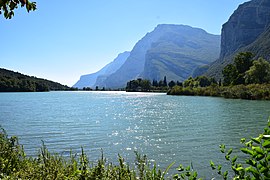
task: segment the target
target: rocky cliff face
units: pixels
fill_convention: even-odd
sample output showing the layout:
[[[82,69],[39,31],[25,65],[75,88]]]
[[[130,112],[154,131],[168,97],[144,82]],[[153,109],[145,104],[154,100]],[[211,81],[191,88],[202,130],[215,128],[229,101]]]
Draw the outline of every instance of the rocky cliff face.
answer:
[[[221,41],[221,49],[220,58],[215,62],[211,65],[206,74],[206,75],[215,77],[217,79],[222,78],[222,70],[227,64],[232,63],[235,55],[239,52],[250,51],[257,56],[261,56],[267,59],[267,53],[269,57],[269,50],[270,14],[270,0],[253,0],[248,2],[241,4],[235,12],[231,16],[228,21],[224,24],[222,28]]]
[[[218,58],[220,50],[220,36],[208,34],[208,33],[201,29],[183,25],[172,25],[164,24],[162,25],[158,25],[152,32],[148,33],[135,45],[128,58],[121,68],[107,78],[104,82],[103,86],[113,88],[125,87],[127,82],[138,77],[145,78],[151,80],[155,79],[159,80],[166,76],[168,80],[182,80],[190,76],[195,68],[202,65],[208,64]]]
[[[145,55],[148,50],[151,46],[153,42],[155,42],[160,38],[161,34],[165,33],[164,29],[160,28],[156,28],[153,32],[148,33],[140,40],[136,43],[130,54],[130,55],[126,61],[121,68],[111,75],[105,80],[103,82],[102,86],[109,88],[120,88],[125,87],[127,82],[135,78],[139,77],[139,76],[142,72],[144,68],[145,62]]]
[[[147,51],[146,56],[146,60],[144,70],[141,76],[147,79],[154,80],[152,79],[159,80],[166,76],[168,81],[174,80],[175,81],[182,81],[186,79],[191,76],[193,72],[197,67],[209,64],[218,58],[220,51],[220,35],[212,35],[201,29],[188,26],[184,26],[170,25],[162,28],[167,28],[168,33],[162,35],[159,40],[152,44],[151,48]]]
[[[221,52],[220,57],[221,59],[233,53],[237,50],[254,42],[258,37],[261,34],[267,29],[270,23],[270,0],[252,0],[254,1],[247,2],[239,6],[237,10],[232,14],[228,21],[223,25],[222,29],[221,48]]]

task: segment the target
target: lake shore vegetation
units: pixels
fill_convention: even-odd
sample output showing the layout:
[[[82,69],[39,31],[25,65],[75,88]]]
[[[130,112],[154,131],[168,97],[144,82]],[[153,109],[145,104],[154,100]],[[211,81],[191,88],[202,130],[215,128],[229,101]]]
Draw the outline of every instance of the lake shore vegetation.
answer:
[[[69,158],[58,154],[51,154],[43,143],[41,148],[37,157],[27,157],[23,148],[18,142],[18,138],[13,136],[9,137],[3,128],[1,128],[0,135],[0,179],[75,179],[93,179],[112,180],[116,179],[127,180],[138,180],[158,180],[169,179],[182,180],[180,179],[195,180],[200,179],[197,171],[193,169],[192,165],[185,167],[180,164],[177,169],[177,173],[169,173],[169,171],[175,163],[171,163],[165,170],[158,169],[156,164],[152,165],[148,161],[146,156],[135,152],[136,158],[134,167],[130,166],[119,154],[118,159],[118,164],[108,163],[102,152],[100,158],[95,162],[91,162],[82,148],[80,155],[73,155],[71,151]],[[244,155],[239,156],[233,155],[234,149],[226,149],[225,145],[220,145],[220,150],[230,165],[230,169],[224,169],[222,164],[216,165],[211,159],[209,167],[209,176],[214,170],[214,174],[224,180],[231,179],[238,179],[249,180],[253,179],[260,180],[270,179],[270,124],[268,120],[268,124],[263,133],[259,134],[258,137],[252,138],[248,141],[244,138],[240,140],[244,147],[239,149]]]
[[[254,100],[270,100],[270,63],[263,58],[259,58],[256,60],[253,59],[254,55],[249,52],[242,52],[237,55],[234,59],[234,64],[228,64],[223,70],[223,83],[220,79],[218,83],[214,79],[203,76],[198,77],[194,78],[190,77],[190,78],[183,82],[182,86],[175,86],[171,88],[167,93],[169,95],[181,95],[204,96],[213,96],[229,98],[245,99]]]
[[[172,82],[174,83],[173,85],[177,84],[173,82],[174,81],[167,83],[167,81],[166,76],[164,76],[163,80],[157,81],[158,80],[154,80],[151,82],[150,80],[139,78],[135,80],[132,80],[128,82],[127,81],[126,92],[165,92],[165,94],[168,90]]]

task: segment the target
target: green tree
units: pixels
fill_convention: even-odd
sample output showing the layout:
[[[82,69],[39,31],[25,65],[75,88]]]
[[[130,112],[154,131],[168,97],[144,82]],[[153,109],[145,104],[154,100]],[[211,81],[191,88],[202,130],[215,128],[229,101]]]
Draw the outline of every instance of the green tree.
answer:
[[[165,75],[164,77],[163,84],[166,88],[167,84],[167,80]]]
[[[195,80],[196,82],[197,80],[200,87],[205,87],[209,86],[213,83],[217,84],[216,83],[216,82],[213,78],[209,78],[205,76],[200,76],[196,78]]]
[[[183,86],[186,87],[193,87],[194,85],[194,79],[191,77],[188,78],[188,79],[183,82]]]
[[[245,72],[249,70],[253,63],[253,59],[251,59],[255,56],[250,52],[242,52],[238,54],[237,54],[235,58],[234,59],[234,64],[237,70],[238,74],[238,75],[234,83],[232,84],[245,84],[245,78],[244,80]]]
[[[36,10],[36,2],[31,2],[27,0],[0,0],[0,14],[3,14],[6,19],[11,19],[14,15],[14,10],[18,8],[19,7],[25,7],[27,11],[28,12]]]
[[[234,60],[234,64],[239,74],[244,74],[253,64],[253,60],[251,59],[255,56],[250,52],[241,52],[235,56]]]
[[[158,87],[158,83],[157,80],[154,79],[152,82],[152,86],[157,87]]]
[[[245,80],[244,75],[245,77],[245,72],[249,70],[253,63],[253,59],[251,59],[255,56],[250,52],[242,52],[238,54],[237,54],[234,59],[234,63],[228,65],[223,69],[224,85],[232,85],[245,84]]]
[[[245,82],[248,84],[253,84],[257,83],[260,84],[265,83],[269,83],[270,81],[270,66],[269,62],[268,62],[262,58],[259,58],[259,59],[253,62],[253,66],[251,66],[249,70],[245,72]]]
[[[151,82],[148,80],[141,80],[140,85],[142,89],[142,91],[149,91],[151,88]]]
[[[176,84],[173,80],[169,82],[168,85],[170,88],[174,87]]]
[[[225,67],[222,72],[224,79],[224,85],[226,86],[234,84],[234,83],[236,80],[238,76],[238,73],[236,68],[233,64],[229,64],[226,66]]]

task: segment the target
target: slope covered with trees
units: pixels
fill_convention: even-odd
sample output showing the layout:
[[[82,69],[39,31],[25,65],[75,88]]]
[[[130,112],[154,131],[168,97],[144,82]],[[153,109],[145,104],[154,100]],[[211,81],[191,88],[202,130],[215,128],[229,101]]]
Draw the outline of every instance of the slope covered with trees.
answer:
[[[224,24],[222,28],[221,41],[221,51],[219,59],[213,63],[211,65],[206,73],[207,77],[208,76],[214,77],[218,79],[222,77],[222,71],[225,66],[233,62],[233,57],[240,52],[252,52],[256,58],[262,57],[269,62],[270,62],[270,4],[269,0],[253,0],[244,3],[239,6],[231,16],[228,21]]]
[[[0,68],[0,92],[39,92],[55,90],[70,90],[70,88],[59,83],[31,76],[24,75],[20,73]]]
[[[249,52],[243,52],[236,55],[232,64],[228,64],[222,71],[224,80],[222,84],[221,81],[217,82],[213,79],[211,79],[204,77],[190,78],[183,82],[183,86],[176,86],[169,90],[168,95],[187,95],[210,96],[218,96],[228,98],[254,99],[261,99],[270,100],[270,63],[262,58],[254,59],[254,55]]]

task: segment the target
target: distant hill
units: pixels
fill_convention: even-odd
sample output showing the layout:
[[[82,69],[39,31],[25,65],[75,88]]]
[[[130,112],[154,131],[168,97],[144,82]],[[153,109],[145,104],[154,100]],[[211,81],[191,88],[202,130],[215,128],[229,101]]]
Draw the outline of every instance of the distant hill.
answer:
[[[75,84],[72,86],[74,87],[82,89],[84,87],[89,87],[93,88],[97,86],[101,87],[105,87],[104,83],[103,82],[106,78],[118,70],[124,63],[129,56],[130,54],[130,52],[125,51],[127,52],[120,53],[112,62],[108,64],[100,70],[98,72],[81,76],[79,81]]]
[[[197,67],[209,64],[218,58],[220,51],[220,36],[210,34],[201,29],[183,25],[174,25],[162,24],[164,25],[159,25],[151,32],[146,34],[141,40],[137,42],[126,61],[118,70],[103,81],[105,87],[116,88],[125,87],[128,81],[140,77],[152,80],[159,80],[166,76],[167,76],[167,80],[183,80],[192,75],[192,73]]]
[[[232,63],[235,55],[240,52],[251,51],[256,57],[262,57],[269,61],[270,59],[270,0],[253,0],[248,2],[241,4],[230,17],[228,21],[224,24],[222,28],[221,41],[221,51],[219,59],[212,64],[206,73],[206,75],[214,77],[217,79],[222,78],[222,70],[227,64]]]
[[[39,92],[46,91],[63,90],[67,90],[71,89],[67,86],[65,86],[55,82],[31,76],[21,74],[21,73],[1,68],[0,69],[0,92]]]

